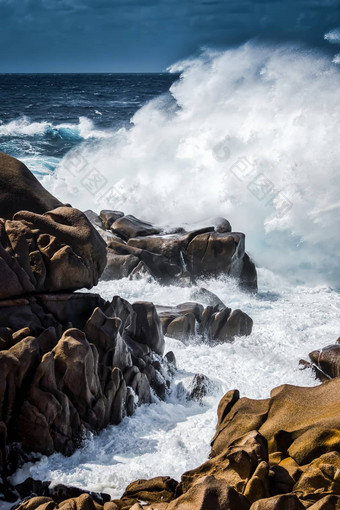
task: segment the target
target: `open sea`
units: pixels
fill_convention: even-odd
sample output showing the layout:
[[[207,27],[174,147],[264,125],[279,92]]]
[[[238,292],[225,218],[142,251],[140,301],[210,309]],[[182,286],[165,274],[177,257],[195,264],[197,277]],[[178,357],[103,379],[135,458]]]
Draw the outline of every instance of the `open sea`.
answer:
[[[207,53],[198,58],[176,64],[165,74],[0,75],[0,150],[24,161],[46,188],[60,199],[83,210],[117,209],[160,225],[194,227],[207,225],[212,218],[222,216],[229,219],[234,230],[245,232],[247,250],[258,265],[259,294],[251,295],[240,291],[234,281],[224,277],[198,282],[218,295],[230,308],[241,308],[254,319],[252,335],[218,346],[209,346],[193,338],[184,343],[167,338],[167,348],[173,350],[177,358],[178,370],[167,401],[140,407],[133,416],[93,437],[88,437],[83,448],[68,458],[56,454],[27,465],[14,475],[17,482],[28,476],[106,492],[118,498],[128,483],[140,478],[168,475],[178,479],[185,470],[193,468],[206,459],[215,427],[218,402],[226,391],[237,387],[243,396],[266,399],[274,386],[287,383],[308,386],[318,384],[310,370],[299,370],[299,360],[313,350],[335,342],[340,333],[339,219],[340,215],[339,164],[339,102],[340,76],[339,67],[323,56],[293,48],[268,48],[248,44],[239,48],[219,53]],[[190,289],[172,286],[162,286],[155,282],[122,280],[101,283],[93,290],[110,300],[116,293],[131,301],[142,299],[165,305],[175,305],[190,299]],[[201,405],[183,400],[181,386],[189,387],[196,372],[206,374],[212,381],[211,390]],[[94,174],[98,185],[90,187],[88,178]]]
[[[150,100],[168,91],[176,77],[164,72],[163,74],[0,74],[0,144],[1,150],[25,161],[37,173],[53,172],[61,159],[68,151],[85,140],[92,140],[108,136],[110,131],[129,126],[131,119],[137,110]]]

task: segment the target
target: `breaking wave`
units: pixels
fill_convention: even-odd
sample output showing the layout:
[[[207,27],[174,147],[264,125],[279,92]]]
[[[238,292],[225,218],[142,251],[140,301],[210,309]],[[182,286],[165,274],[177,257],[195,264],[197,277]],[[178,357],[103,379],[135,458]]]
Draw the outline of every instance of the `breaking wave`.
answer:
[[[2,137],[38,137],[49,136],[62,138],[66,139],[85,140],[103,138],[107,138],[111,136],[111,133],[107,131],[96,129],[92,121],[85,117],[79,117],[78,125],[69,123],[53,125],[52,123],[44,121],[38,122],[31,121],[31,119],[25,116],[24,116],[6,123],[0,123],[0,142]]]
[[[170,93],[143,106],[132,118],[132,128],[112,132],[110,138],[95,144],[89,140],[67,154],[62,161],[55,176],[44,178],[44,184],[59,197],[81,208],[116,208],[158,223],[182,224],[199,222],[218,215],[228,217],[234,229],[246,232],[248,249],[258,264],[301,282],[315,279],[338,285],[340,280],[337,257],[339,251],[338,228],[340,200],[338,172],[340,157],[338,96],[340,85],[340,69],[327,58],[314,52],[290,47],[271,48],[247,44],[239,48],[217,53],[207,51],[197,58],[178,63],[170,68],[170,72],[181,72],[181,78],[171,86]]]

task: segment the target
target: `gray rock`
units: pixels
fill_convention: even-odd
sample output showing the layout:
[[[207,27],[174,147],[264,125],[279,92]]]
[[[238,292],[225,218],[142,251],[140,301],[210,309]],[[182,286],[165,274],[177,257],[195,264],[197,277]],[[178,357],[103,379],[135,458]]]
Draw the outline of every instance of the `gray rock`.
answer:
[[[187,398],[190,400],[194,400],[202,404],[203,402],[203,398],[208,395],[213,387],[212,381],[208,377],[203,374],[196,374],[190,386],[190,392]]]
[[[100,279],[106,281],[110,280],[114,280],[123,278],[128,277],[139,264],[139,258],[132,255],[117,255],[109,249],[107,251],[107,265]]]
[[[152,303],[139,301],[132,304],[133,311],[136,313],[136,330],[133,339],[150,347],[151,350],[162,356],[164,353],[164,348],[165,344],[161,324],[155,307]]]
[[[145,236],[157,234],[160,234],[160,229],[156,228],[149,223],[142,221],[135,217],[131,215],[127,215],[119,218],[111,225],[111,230],[125,240],[136,237],[141,236]]]
[[[123,217],[124,213],[120,211],[104,210],[102,210],[99,215],[102,223],[105,229],[110,229],[111,225],[118,219]]]
[[[240,310],[233,311],[229,308],[224,306],[222,302],[213,294],[203,292],[204,297],[209,299],[216,303],[214,307],[210,305],[204,308],[202,304],[191,302],[184,303],[173,307],[156,305],[156,309],[161,322],[164,335],[186,342],[192,337],[201,338],[201,341],[212,342],[231,342],[235,336],[247,336],[251,334],[253,322],[249,316]]]
[[[213,222],[214,228],[216,232],[223,233],[228,233],[232,231],[232,228],[230,222],[226,219],[222,217],[218,217],[213,220]]]
[[[308,355],[311,361],[316,369],[316,375],[320,378],[324,379],[329,378],[335,378],[340,377],[340,344],[336,344],[327,346],[320,350],[313,351]],[[320,377],[320,370],[324,377]]]

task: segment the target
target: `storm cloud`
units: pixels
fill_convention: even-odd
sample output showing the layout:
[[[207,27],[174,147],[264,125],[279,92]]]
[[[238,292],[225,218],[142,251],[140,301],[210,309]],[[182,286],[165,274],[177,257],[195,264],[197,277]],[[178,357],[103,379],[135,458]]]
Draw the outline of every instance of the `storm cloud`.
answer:
[[[161,71],[177,60],[197,53],[202,47],[221,48],[231,47],[250,40],[274,43],[296,43],[330,52],[334,52],[324,35],[340,26],[340,0],[334,0],[186,0],[20,0],[0,0],[0,72],[134,72]]]

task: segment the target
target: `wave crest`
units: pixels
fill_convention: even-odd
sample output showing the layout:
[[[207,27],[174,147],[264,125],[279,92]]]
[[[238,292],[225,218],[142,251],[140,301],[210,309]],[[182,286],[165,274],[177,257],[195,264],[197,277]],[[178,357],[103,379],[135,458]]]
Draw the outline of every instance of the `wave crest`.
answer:
[[[219,215],[228,217],[235,230],[246,231],[248,247],[258,263],[294,278],[310,280],[315,274],[335,284],[340,281],[337,256],[340,246],[337,233],[340,204],[338,169],[340,159],[338,93],[340,86],[340,69],[320,54],[289,47],[275,49],[249,44],[220,53],[206,51],[201,57],[176,64],[170,71],[181,71],[181,78],[170,88],[171,98],[165,96],[151,102],[135,113],[131,130],[122,129],[96,147],[89,141],[68,154],[61,163],[55,179],[49,177],[45,183],[60,197],[82,208],[117,208],[158,223],[184,224]],[[87,186],[90,177],[97,177],[97,187]]]
[[[0,124],[0,137],[31,137],[54,136],[58,136],[65,139],[87,140],[91,139],[106,138],[110,137],[111,133],[107,131],[96,129],[92,121],[85,117],[79,117],[78,125],[69,123],[53,125],[52,123],[44,121],[40,122],[31,121],[29,117],[24,116],[6,123]]]

